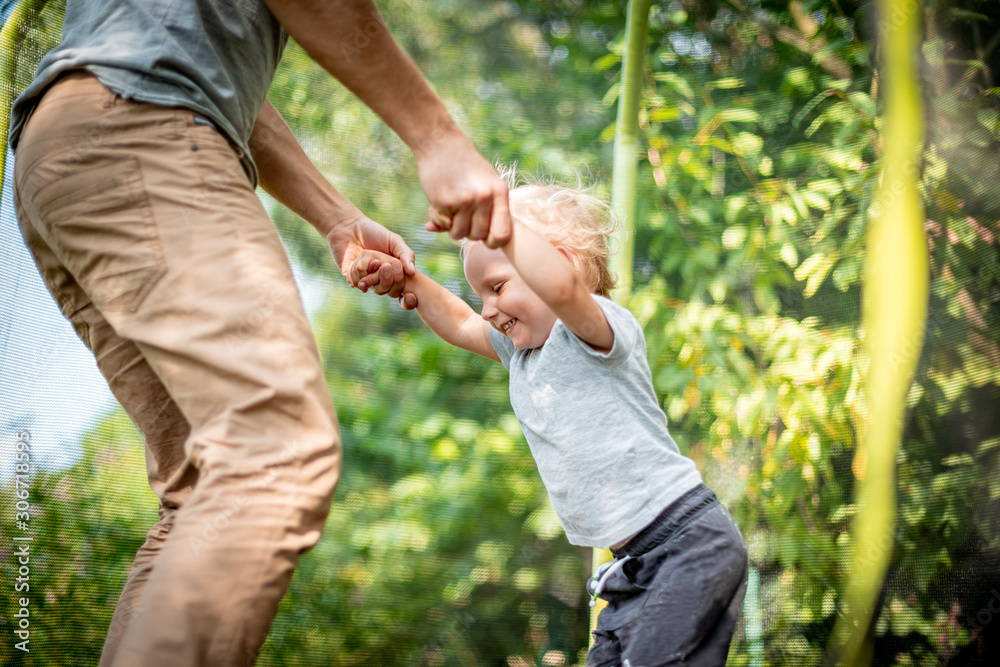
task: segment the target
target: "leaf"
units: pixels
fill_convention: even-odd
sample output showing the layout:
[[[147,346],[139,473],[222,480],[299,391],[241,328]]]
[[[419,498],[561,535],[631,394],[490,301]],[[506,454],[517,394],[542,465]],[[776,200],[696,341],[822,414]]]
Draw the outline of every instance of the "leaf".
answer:
[[[830,516],[828,521],[832,524],[840,523],[851,517],[855,514],[856,507],[853,503],[850,503],[839,506]]]
[[[797,127],[801,124],[802,120],[823,100],[833,94],[833,91],[829,90],[825,90],[815,96],[797,112],[792,121],[792,126]]]
[[[679,119],[680,115],[678,108],[674,107],[660,107],[652,110],[649,115],[649,120],[652,122],[665,122]]]
[[[830,202],[819,193],[808,191],[801,191],[802,198],[810,207],[826,211],[830,209]]]
[[[812,297],[826,278],[837,257],[832,256],[825,259],[809,277],[806,288],[803,292],[803,296],[807,298]]]
[[[801,194],[791,186],[788,194],[788,198],[794,206],[798,216],[804,219],[805,218],[809,217],[809,212],[805,202]]]
[[[764,142],[762,138],[754,134],[747,132],[739,132],[731,141],[733,153],[743,157],[755,157],[761,152]]]
[[[813,296],[827,275],[836,260],[836,254],[827,255],[822,252],[818,252],[808,258],[795,270],[794,277],[799,281],[806,280],[807,284],[803,294],[807,298]]]
[[[838,263],[832,274],[832,280],[835,287],[842,292],[846,292],[852,285],[857,284],[861,276],[861,260],[856,256],[848,256]]]
[[[833,197],[839,194],[843,191],[844,187],[843,183],[838,179],[821,179],[810,181],[807,185],[807,189],[812,192],[821,193],[829,197]]]
[[[618,99],[620,84],[617,82],[610,86],[602,99],[602,104],[606,107],[612,106]]]
[[[621,55],[614,53],[608,53],[595,61],[592,67],[595,71],[603,71],[621,62]]]
[[[654,74],[654,80],[667,84],[670,89],[686,98],[688,100],[695,100],[695,93],[688,81],[673,72],[659,72]]]
[[[722,239],[723,247],[727,249],[735,249],[742,246],[747,236],[747,230],[745,226],[730,226],[723,232]]]
[[[978,21],[983,22],[990,22],[989,16],[973,11],[956,7],[950,7],[949,12],[950,16],[953,20],[960,21],[974,22]]]
[[[942,460],[942,464],[948,466],[965,466],[974,464],[974,460],[967,452],[962,454],[952,455]]]
[[[982,441],[977,449],[978,453],[983,453],[1000,445],[1000,437],[996,437],[991,439]]]
[[[786,243],[781,248],[779,254],[781,258],[789,267],[794,269],[798,264],[798,254],[794,246],[790,243]]]
[[[747,210],[748,200],[745,195],[736,195],[728,197],[725,203],[725,220],[730,224],[735,223],[741,216],[740,214]]]
[[[743,80],[735,77],[729,77],[717,80],[710,85],[717,89],[730,89],[743,87],[745,85]]]
[[[946,49],[946,45],[944,41],[941,37],[937,37],[928,40],[921,45],[921,49],[926,60],[932,66],[939,66],[944,64]]]
[[[1000,134],[1000,112],[991,108],[983,108],[978,111],[976,115],[979,122],[987,129],[991,131],[995,134]]]
[[[599,140],[604,143],[608,143],[614,140],[617,130],[617,125],[614,121],[604,128],[601,132],[599,136]]]
[[[721,110],[718,115],[722,121],[731,122],[760,122],[760,115],[754,110],[745,108],[727,108]]]
[[[798,217],[794,208],[788,200],[782,200],[774,203],[772,207],[774,220],[786,222],[793,227],[798,221]]]
[[[806,130],[804,132],[804,136],[809,139],[829,118],[829,114],[825,112],[816,117]]]

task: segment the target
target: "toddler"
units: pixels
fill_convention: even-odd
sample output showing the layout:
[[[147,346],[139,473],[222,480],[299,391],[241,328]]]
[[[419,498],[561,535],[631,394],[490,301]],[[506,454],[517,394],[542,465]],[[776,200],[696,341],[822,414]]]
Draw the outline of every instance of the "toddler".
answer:
[[[583,192],[555,186],[530,185],[512,189],[509,201],[514,224],[512,238],[499,250],[478,241],[465,242],[462,253],[466,278],[483,303],[481,316],[455,295],[420,272],[406,280],[404,297],[433,331],[448,343],[502,363],[510,372],[510,400],[554,508],[571,544],[611,549],[615,560],[602,566],[588,584],[588,592],[609,602],[599,615],[586,666],[723,665],[746,588],[747,554],[741,534],[727,511],[703,482],[693,461],[680,453],[669,432],[651,382],[643,331],[631,312],[607,298],[614,282],[607,266],[612,217],[606,204]],[[391,257],[367,251],[356,263],[351,279],[364,291],[378,282],[378,270],[390,272]],[[427,229],[442,230],[433,221]]]

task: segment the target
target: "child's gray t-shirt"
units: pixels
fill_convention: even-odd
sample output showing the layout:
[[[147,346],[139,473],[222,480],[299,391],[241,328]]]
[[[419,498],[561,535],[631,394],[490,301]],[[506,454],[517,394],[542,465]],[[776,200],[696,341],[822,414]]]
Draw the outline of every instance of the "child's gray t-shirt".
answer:
[[[571,544],[605,548],[640,531],[673,501],[702,481],[694,462],[680,453],[667,428],[666,418],[654,393],[642,329],[631,312],[606,298],[594,295],[614,332],[613,348],[606,354],[593,349],[557,320],[547,341],[539,348],[518,351],[507,337],[491,327],[490,339],[503,364],[510,370],[510,399],[552,503]]]

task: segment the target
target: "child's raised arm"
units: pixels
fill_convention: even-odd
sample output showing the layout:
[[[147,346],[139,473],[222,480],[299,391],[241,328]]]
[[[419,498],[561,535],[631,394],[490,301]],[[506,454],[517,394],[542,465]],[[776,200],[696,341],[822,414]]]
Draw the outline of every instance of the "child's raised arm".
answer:
[[[406,276],[402,295],[413,294],[417,300],[416,311],[427,326],[446,342],[497,362],[501,361],[490,341],[490,325],[479,316],[467,303],[421,272],[417,270],[414,276]],[[354,271],[357,285],[363,291],[378,282],[377,272],[382,262],[388,263],[393,257],[374,251],[365,251],[354,264]]]
[[[614,333],[600,306],[593,298],[588,287],[566,252],[554,246],[545,238],[523,224],[515,223],[510,241],[502,246],[502,250],[525,282],[548,306],[576,336],[598,350],[609,351],[614,344]]]

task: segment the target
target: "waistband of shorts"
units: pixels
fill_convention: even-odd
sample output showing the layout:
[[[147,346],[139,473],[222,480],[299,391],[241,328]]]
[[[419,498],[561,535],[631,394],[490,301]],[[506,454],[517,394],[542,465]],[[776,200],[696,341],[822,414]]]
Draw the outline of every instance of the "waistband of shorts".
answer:
[[[626,556],[637,557],[659,546],[717,503],[718,499],[712,490],[703,483],[699,483],[665,508],[656,518],[619,549],[612,549],[612,553],[617,559]]]

